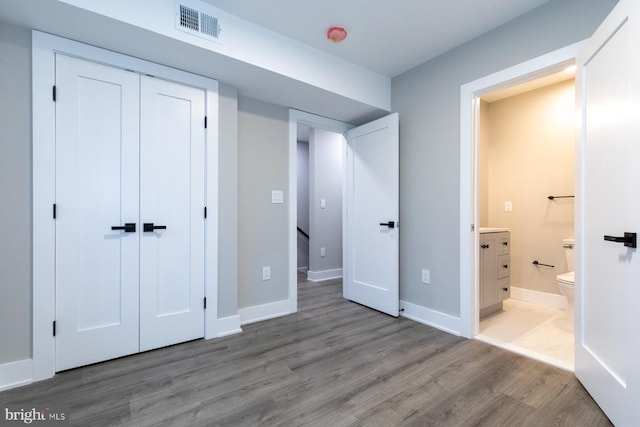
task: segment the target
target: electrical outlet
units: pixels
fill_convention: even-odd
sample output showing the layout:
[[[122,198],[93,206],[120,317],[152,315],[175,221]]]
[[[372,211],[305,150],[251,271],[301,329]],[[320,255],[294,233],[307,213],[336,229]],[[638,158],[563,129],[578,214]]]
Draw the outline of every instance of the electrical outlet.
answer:
[[[422,283],[426,284],[430,284],[430,271],[426,269],[423,269],[422,271],[422,275],[421,279]]]
[[[270,266],[264,266],[262,269],[262,280],[265,281],[270,280],[271,278],[271,273]]]
[[[325,257],[326,255],[326,249],[325,247],[321,247],[320,250],[320,255],[321,257]]]
[[[512,212],[512,202],[510,201],[506,201],[505,204],[504,211],[507,212]]]

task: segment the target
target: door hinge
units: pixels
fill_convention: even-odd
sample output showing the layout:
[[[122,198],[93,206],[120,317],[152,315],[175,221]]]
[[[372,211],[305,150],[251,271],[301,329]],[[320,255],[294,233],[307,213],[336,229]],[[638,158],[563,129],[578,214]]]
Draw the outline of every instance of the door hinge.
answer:
[[[55,203],[53,205],[53,219],[56,219],[57,213],[57,207]]]
[[[53,335],[55,338],[56,334],[56,322],[54,319],[53,324]]]
[[[52,92],[52,98],[55,103],[56,100],[56,85],[53,85]]]
[[[207,116],[205,116],[204,119],[204,127],[206,130],[207,126]]]
[[[471,230],[472,232],[475,231],[475,224],[471,224]]]
[[[205,205],[204,210],[204,217],[206,220],[207,216],[207,208]]]
[[[207,307],[207,299],[205,296],[204,299],[203,306],[205,310]]]

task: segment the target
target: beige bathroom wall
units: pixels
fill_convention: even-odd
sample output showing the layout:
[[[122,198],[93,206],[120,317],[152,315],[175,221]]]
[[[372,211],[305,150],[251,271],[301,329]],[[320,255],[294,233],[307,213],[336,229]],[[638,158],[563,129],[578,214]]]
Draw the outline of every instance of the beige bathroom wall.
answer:
[[[568,271],[561,243],[562,238],[574,236],[574,198],[549,200],[548,195],[574,195],[574,132],[575,124],[574,79],[570,80],[487,104],[485,123],[489,136],[487,145],[487,227],[508,227],[511,232],[511,285],[537,291],[560,294],[555,279],[556,274]],[[537,267],[532,264],[534,260],[555,266],[555,268]],[[512,204],[512,212],[505,212],[505,204],[509,200]]]
[[[479,128],[478,141],[478,205],[479,227],[488,227],[489,216],[488,211],[489,186],[488,177],[488,165],[489,153],[488,146],[490,138],[489,125],[489,103],[481,99],[480,106]]]

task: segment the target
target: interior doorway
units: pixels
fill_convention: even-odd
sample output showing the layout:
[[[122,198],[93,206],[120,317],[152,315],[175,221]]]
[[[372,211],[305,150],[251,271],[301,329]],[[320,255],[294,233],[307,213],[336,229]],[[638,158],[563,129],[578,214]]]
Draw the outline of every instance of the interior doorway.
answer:
[[[343,250],[342,231],[343,226],[342,221],[343,211],[345,139],[343,134],[299,123],[297,129],[297,266],[299,273],[305,273],[306,279],[314,282],[338,278],[342,277]]]
[[[292,109],[289,112],[289,192],[290,197],[289,210],[289,290],[290,312],[297,312],[297,300],[299,268],[304,271],[304,267],[315,267],[308,265],[299,265],[298,260],[299,241],[302,250],[306,243],[313,239],[313,231],[304,229],[306,223],[303,219],[302,227],[298,227],[299,206],[298,197],[307,197],[308,191],[299,194],[298,176],[299,170],[299,156],[298,145],[299,137],[303,140],[309,139],[309,135],[305,135],[307,131],[311,134],[311,129],[318,130],[323,133],[329,133],[340,136],[343,149],[346,143],[343,135],[355,126],[348,123],[343,122]],[[341,225],[344,217],[345,206],[344,201],[344,172],[341,178],[341,203],[339,215]],[[302,214],[306,216],[304,205],[310,211],[310,204],[302,203]],[[309,258],[314,255],[309,244],[309,251],[305,252]],[[322,246],[316,245],[317,255],[320,258],[320,250]],[[320,197],[314,197],[318,203],[316,207],[320,210]],[[340,240],[339,244],[341,253],[344,241]],[[303,235],[299,228],[309,236],[309,240]],[[324,274],[328,276],[337,274],[329,272]],[[314,278],[322,278],[322,274],[318,274]],[[305,271],[302,277],[306,277],[308,273]],[[325,197],[325,212],[327,205],[327,201]],[[341,156],[345,155],[344,148]],[[301,191],[305,188],[304,182]],[[326,245],[325,247],[325,259],[326,257]]]
[[[480,294],[479,282],[480,236],[479,229],[481,225],[479,203],[479,185],[478,181],[479,163],[480,112],[482,104],[481,97],[500,90],[509,88],[560,72],[575,63],[575,59],[583,43],[581,42],[550,53],[461,86],[461,172],[460,251],[461,273],[461,334],[468,338],[474,338],[480,333],[480,306],[479,302]],[[503,208],[511,207],[505,204]]]
[[[574,370],[574,339],[572,302],[573,280],[568,280],[575,270],[573,264],[575,225],[574,199],[575,153],[575,67],[568,67],[562,71],[480,97],[477,170],[480,254],[478,266],[480,315],[477,339],[570,371]]]

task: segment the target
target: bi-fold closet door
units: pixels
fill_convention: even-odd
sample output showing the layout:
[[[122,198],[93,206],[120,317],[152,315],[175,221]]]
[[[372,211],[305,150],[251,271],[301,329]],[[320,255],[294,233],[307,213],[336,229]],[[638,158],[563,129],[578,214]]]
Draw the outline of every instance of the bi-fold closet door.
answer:
[[[58,371],[198,338],[204,336],[204,264],[205,130],[203,125],[205,113],[205,91],[139,74],[58,54],[56,58],[56,139],[55,143],[56,245],[56,367]]]

